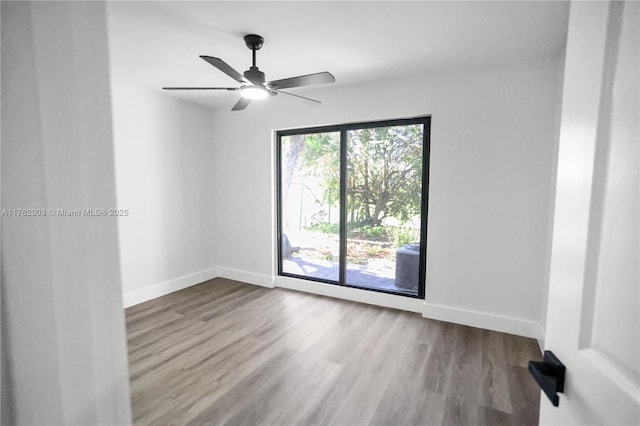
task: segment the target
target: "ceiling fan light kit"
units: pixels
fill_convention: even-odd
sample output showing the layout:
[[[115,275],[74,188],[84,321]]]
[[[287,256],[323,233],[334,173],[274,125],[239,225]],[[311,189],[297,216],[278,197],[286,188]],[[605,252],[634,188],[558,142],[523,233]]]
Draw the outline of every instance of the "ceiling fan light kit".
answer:
[[[280,90],[290,88],[335,82],[334,76],[328,71],[266,82],[265,75],[256,65],[256,51],[262,47],[264,40],[260,35],[250,34],[244,37],[245,44],[252,52],[252,66],[242,74],[237,71],[221,59],[204,55],[199,56],[204,60],[238,82],[241,87],[163,87],[164,90],[211,90],[240,91],[241,99],[233,106],[232,111],[244,110],[252,100],[264,99],[271,95],[282,93],[318,103],[320,101]]]
[[[269,96],[269,92],[267,90],[254,86],[244,86],[240,91],[241,96],[248,99],[255,100],[264,99]]]

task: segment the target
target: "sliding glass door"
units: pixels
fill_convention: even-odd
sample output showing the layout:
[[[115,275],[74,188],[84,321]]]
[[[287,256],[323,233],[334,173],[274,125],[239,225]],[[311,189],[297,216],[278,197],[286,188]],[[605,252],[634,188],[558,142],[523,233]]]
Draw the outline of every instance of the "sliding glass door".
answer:
[[[414,297],[424,297],[428,184],[429,116],[420,118],[368,123],[361,123],[277,132],[278,174],[278,236],[279,242],[278,267],[280,275]]]

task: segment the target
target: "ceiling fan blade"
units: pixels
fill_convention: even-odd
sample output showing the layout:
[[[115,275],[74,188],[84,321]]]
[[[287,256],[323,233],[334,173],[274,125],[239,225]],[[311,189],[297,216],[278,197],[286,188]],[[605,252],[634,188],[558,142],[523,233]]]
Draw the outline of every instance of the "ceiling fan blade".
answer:
[[[305,86],[318,84],[331,83],[335,82],[335,78],[330,72],[322,72],[277,80],[265,83],[276,90],[288,88]]]
[[[239,90],[239,88],[235,88],[215,87],[164,87],[161,89],[166,90],[220,90],[235,91]]]
[[[241,74],[225,62],[219,58],[202,55],[199,57],[201,58],[221,71],[240,83],[246,82],[242,74]]]
[[[236,111],[243,110],[248,106],[251,101],[249,98],[247,98],[241,97],[237,103],[234,106],[231,111]]]
[[[310,101],[318,103],[320,103],[322,102],[311,98],[309,98],[291,93],[280,90],[276,90],[277,93],[281,93],[296,97],[304,99]]]

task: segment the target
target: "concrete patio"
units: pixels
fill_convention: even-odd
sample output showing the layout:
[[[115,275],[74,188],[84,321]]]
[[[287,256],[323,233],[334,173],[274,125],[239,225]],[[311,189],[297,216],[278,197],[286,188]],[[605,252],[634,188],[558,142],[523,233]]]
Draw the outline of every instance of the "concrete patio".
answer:
[[[412,290],[395,287],[395,270],[382,266],[382,262],[371,260],[365,265],[347,264],[346,278],[346,282],[350,285],[371,289],[398,292],[415,295],[418,290]],[[299,254],[283,259],[283,271],[287,273],[328,280],[338,281],[339,273],[338,262],[324,261],[325,260],[302,258]]]

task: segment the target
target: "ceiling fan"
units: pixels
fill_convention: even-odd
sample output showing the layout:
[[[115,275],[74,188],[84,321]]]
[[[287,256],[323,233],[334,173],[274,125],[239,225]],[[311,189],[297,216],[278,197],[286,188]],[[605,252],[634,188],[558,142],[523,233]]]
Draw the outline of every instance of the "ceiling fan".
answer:
[[[241,74],[221,59],[214,57],[202,55],[199,57],[240,83],[240,87],[163,87],[164,90],[215,90],[240,91],[241,99],[233,106],[232,111],[244,110],[253,99],[261,99],[281,93],[319,103],[320,101],[291,93],[281,90],[297,87],[335,82],[334,76],[328,72],[322,72],[270,81],[265,81],[265,75],[256,65],[256,51],[260,49],[265,41],[262,36],[250,34],[244,37],[246,45],[252,52],[252,65],[248,70]]]

